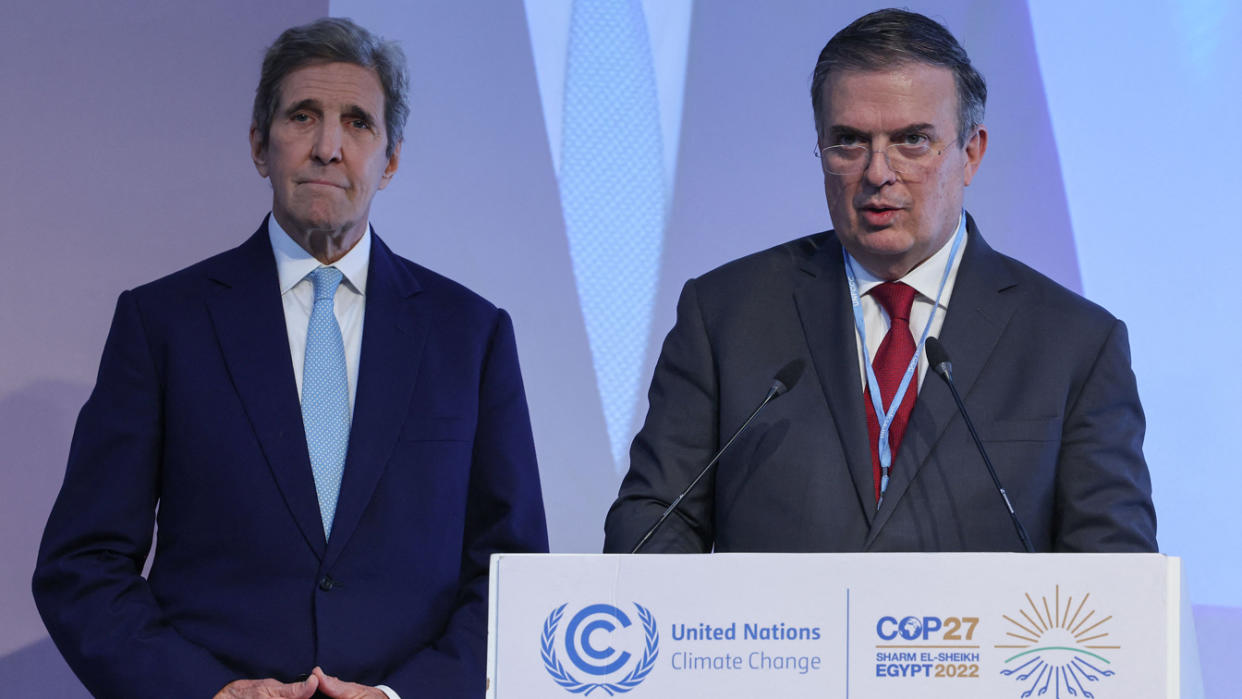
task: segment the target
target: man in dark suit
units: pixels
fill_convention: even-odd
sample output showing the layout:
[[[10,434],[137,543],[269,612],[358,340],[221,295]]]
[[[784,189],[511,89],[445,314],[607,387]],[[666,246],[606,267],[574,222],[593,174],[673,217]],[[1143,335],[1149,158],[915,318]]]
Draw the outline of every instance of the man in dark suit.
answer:
[[[1019,516],[1038,551],[1155,551],[1155,518],[1142,444],[1144,425],[1123,324],[1100,308],[989,247],[963,208],[964,193],[985,155],[988,133],[982,122],[987,88],[964,51],[943,26],[919,14],[886,9],[862,17],[833,37],[821,52],[811,87],[827,201],[834,229],[737,260],[687,283],[652,380],[649,414],[631,449],[631,466],[607,518],[605,551],[627,552],[759,403],[780,368],[801,359],[807,370],[793,389],[767,407],[646,546],[646,551],[954,551],[1022,550],[1023,546],[944,382],[928,375],[924,338],[937,336],[952,357],[954,377]]]
[[[65,480],[45,531],[34,579],[35,600],[55,642],[87,688],[98,697],[460,697],[483,696],[489,555],[501,551],[547,551],[547,536],[529,421],[509,316],[473,292],[392,253],[368,227],[371,201],[397,171],[407,106],[404,55],[348,20],[328,19],[286,31],[266,53],[250,137],[255,166],[273,185],[273,212],[251,238],[235,249],[121,295],[94,390],[78,419]],[[159,534],[149,576],[141,575],[156,523]]]

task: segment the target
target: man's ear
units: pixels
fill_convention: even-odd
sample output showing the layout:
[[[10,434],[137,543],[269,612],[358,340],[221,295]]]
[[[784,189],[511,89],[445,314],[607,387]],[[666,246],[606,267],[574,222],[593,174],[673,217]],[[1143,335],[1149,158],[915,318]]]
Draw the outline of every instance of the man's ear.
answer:
[[[398,170],[398,168],[403,141],[397,143],[392,154],[389,158],[379,185],[379,189],[384,189]]]
[[[987,148],[987,131],[985,125],[978,125],[966,146],[966,161],[964,173],[964,184],[968,187],[980,165]]]
[[[252,124],[249,133],[249,137],[252,159],[258,172],[262,177],[267,178],[269,174],[267,159],[267,149],[263,137],[256,124]]]

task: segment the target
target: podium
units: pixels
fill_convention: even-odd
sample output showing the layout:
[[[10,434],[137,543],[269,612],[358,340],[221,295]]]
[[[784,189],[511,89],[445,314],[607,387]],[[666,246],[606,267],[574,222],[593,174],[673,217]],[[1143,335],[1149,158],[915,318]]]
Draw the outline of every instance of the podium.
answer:
[[[873,553],[869,554],[497,555],[491,559],[487,696],[496,699],[628,696],[634,699],[676,697],[891,699],[895,698],[1082,699],[1202,697],[1202,686],[1194,634],[1180,559],[1158,554]]]

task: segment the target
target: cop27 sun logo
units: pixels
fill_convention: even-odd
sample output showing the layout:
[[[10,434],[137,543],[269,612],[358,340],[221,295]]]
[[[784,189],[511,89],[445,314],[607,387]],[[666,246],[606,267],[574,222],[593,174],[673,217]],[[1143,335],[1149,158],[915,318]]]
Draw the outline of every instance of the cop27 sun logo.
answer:
[[[565,627],[563,648],[568,659],[568,667],[558,657],[558,632],[567,604],[562,604],[551,612],[544,623],[541,638],[541,655],[545,668],[554,681],[569,692],[586,696],[598,689],[610,696],[631,691],[644,680],[654,667],[658,652],[659,636],[654,616],[642,606],[634,604],[642,632],[640,637],[630,618],[623,610],[608,604],[595,604],[584,607],[570,618]],[[641,654],[635,662],[635,654],[615,646],[628,647]]]
[[[1052,599],[1045,595],[1037,602],[1027,593],[1027,606],[1020,607],[1018,613],[1002,615],[1009,625],[1006,632],[1008,642],[994,647],[1015,651],[1004,659],[1005,668],[999,674],[1014,679],[1023,689],[1019,697],[1041,696],[1056,699],[1072,697],[1095,699],[1095,691],[1106,685],[1106,679],[1115,675],[1107,656],[1121,648],[1111,636],[1107,625],[1113,616],[1100,613],[1089,601],[1089,592],[1076,602],[1072,595],[1062,602],[1058,585]]]

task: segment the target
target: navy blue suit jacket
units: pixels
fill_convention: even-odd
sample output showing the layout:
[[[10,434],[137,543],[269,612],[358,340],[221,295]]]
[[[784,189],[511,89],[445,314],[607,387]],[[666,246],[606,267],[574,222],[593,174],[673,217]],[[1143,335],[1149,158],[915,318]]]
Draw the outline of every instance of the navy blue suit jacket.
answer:
[[[792,359],[802,359],[808,368],[795,388],[769,405],[648,545],[648,551],[1021,551],[1021,543],[949,392],[939,377],[927,377],[919,391],[882,507],[877,511],[854,323],[839,240],[830,232],[799,239],[730,263],[687,283],[653,377],[648,417],[631,450],[631,466],[606,522],[606,551],[626,552],[762,399],[777,371]],[[1150,480],[1142,449],[1144,423],[1123,322],[1019,262],[993,251],[967,216],[968,241],[939,338],[952,359],[956,383],[1021,520],[1038,551],[1144,552],[1157,550]]]
[[[274,677],[288,682],[318,666],[353,683],[390,685],[404,698],[483,696],[489,554],[502,551],[547,551],[547,535],[529,420],[509,315],[463,287],[392,253],[377,236],[372,244],[358,382],[348,455],[331,537],[325,541],[305,440],[273,255],[265,225],[242,246],[120,296],[94,390],[78,419],[64,483],[44,533],[34,580],[35,599],[53,640],[86,686],[99,697],[209,697],[233,679]],[[156,548],[147,579],[140,575],[158,523]]]

